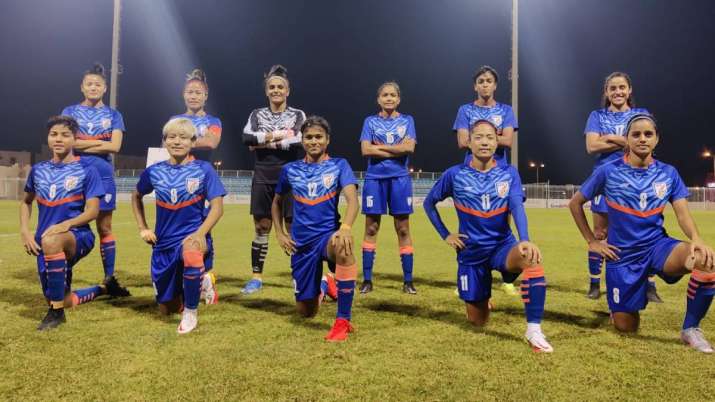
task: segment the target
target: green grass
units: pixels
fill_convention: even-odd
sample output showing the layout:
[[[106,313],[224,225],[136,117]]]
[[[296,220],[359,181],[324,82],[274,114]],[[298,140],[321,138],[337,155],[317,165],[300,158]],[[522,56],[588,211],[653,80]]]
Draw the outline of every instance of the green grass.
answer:
[[[217,256],[215,267],[221,299],[219,306],[201,306],[199,328],[187,337],[175,334],[179,316],[160,317],[155,306],[148,265],[150,249],[139,240],[128,204],[121,204],[114,220],[118,249],[117,277],[133,291],[133,297],[119,300],[101,299],[68,312],[68,323],[57,330],[39,333],[34,329],[46,310],[39,288],[34,259],[23,254],[17,231],[17,203],[0,201],[0,368],[0,400],[371,400],[712,400],[712,380],[715,376],[715,357],[699,354],[680,345],[678,335],[684,311],[686,279],[672,286],[657,282],[665,304],[650,306],[642,315],[642,328],[638,336],[624,337],[610,329],[605,299],[589,301],[584,296],[588,281],[584,245],[566,210],[528,210],[532,239],[540,245],[544,254],[548,288],[544,328],[556,351],[551,355],[533,354],[522,338],[525,326],[520,299],[494,290],[495,309],[487,329],[478,331],[466,323],[463,304],[453,293],[457,273],[453,252],[437,237],[421,209],[413,217],[412,228],[416,252],[415,265],[417,296],[402,295],[398,250],[391,222],[385,219],[379,242],[375,270],[376,290],[367,297],[356,295],[353,313],[357,332],[344,344],[329,344],[322,340],[334,318],[335,303],[326,304],[314,320],[296,318],[288,258],[280,252],[273,237],[266,265],[265,291],[250,297],[241,296],[239,291],[250,275],[249,253],[252,228],[246,206],[229,205],[215,233]],[[103,276],[97,249],[74,269],[75,288],[95,283]],[[715,244],[715,212],[694,212],[703,236],[711,244]],[[704,320],[703,327],[715,342],[715,318]],[[682,238],[671,213],[667,219],[669,231]],[[451,209],[441,209],[451,228],[456,217]],[[357,244],[362,234],[362,218],[354,225]]]

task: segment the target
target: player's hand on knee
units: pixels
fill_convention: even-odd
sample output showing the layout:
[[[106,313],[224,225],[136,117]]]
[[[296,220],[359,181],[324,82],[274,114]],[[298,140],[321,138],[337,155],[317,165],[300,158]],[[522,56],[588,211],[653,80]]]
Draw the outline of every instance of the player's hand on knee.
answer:
[[[42,237],[64,233],[69,231],[71,227],[69,223],[63,222],[50,226],[48,229],[45,230],[41,236]]]
[[[288,255],[293,255],[296,250],[296,245],[295,241],[288,236],[284,234],[277,230],[277,239],[280,246],[284,251]]]
[[[695,258],[697,263],[701,264],[704,270],[710,272],[715,269],[715,254],[712,248],[704,243],[699,239],[695,239],[690,244],[690,254],[691,258]]]
[[[156,244],[157,240],[156,234],[155,234],[153,230],[149,229],[144,229],[140,231],[140,236],[142,240],[151,245],[152,245]]]
[[[460,233],[451,233],[445,238],[445,242],[451,247],[458,251],[464,249],[466,246],[462,239],[468,238],[468,236]]]
[[[207,252],[207,243],[205,235],[202,235],[198,233],[193,233],[184,239],[183,243],[185,246],[185,250],[187,245],[191,248],[197,249],[202,252]]]
[[[332,239],[332,245],[335,247],[339,254],[346,256],[350,256],[353,255],[353,239],[350,230],[341,228],[335,235]]]
[[[24,248],[27,254],[30,255],[38,256],[41,250],[40,246],[35,240],[31,233],[23,232],[22,231],[21,235]]]
[[[605,241],[594,240],[588,243],[588,247],[590,252],[594,252],[599,254],[605,258],[616,261],[620,259],[616,252],[620,252],[620,249],[613,245],[609,244]]]
[[[527,262],[531,266],[536,265],[541,263],[541,253],[539,248],[534,244],[528,241],[523,241],[518,244],[520,254]]]

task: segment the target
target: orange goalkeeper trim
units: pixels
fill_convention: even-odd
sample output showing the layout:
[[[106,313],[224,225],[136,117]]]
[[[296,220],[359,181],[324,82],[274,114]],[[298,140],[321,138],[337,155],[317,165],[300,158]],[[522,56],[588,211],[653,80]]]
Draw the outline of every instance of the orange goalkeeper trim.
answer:
[[[542,266],[537,265],[537,266],[528,267],[523,270],[523,277],[524,279],[528,279],[544,277],[544,270]]]
[[[191,267],[195,268],[197,267],[201,267],[204,265],[203,254],[200,250],[187,250],[183,251],[182,255],[185,268]]]
[[[367,241],[363,241],[362,245],[362,249],[368,251],[375,251],[376,249],[376,245],[375,243],[371,243]]]
[[[59,253],[47,255],[44,256],[45,261],[50,261],[65,260],[66,258],[66,256],[64,252],[61,252]]]
[[[335,278],[339,281],[347,281],[356,280],[357,276],[357,268],[356,264],[352,264],[354,265],[348,266],[336,265]]]
[[[708,273],[694,269],[691,274],[691,277],[695,279],[700,282],[710,282],[715,281],[715,272]]]
[[[414,252],[413,246],[403,246],[399,248],[399,252],[401,255],[404,254],[413,254]]]

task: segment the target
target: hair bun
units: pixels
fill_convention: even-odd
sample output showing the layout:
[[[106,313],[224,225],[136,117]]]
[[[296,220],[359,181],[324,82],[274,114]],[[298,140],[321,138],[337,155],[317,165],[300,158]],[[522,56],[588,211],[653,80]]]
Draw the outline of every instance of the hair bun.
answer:
[[[92,74],[98,75],[104,77],[105,77],[105,66],[98,62],[95,62],[92,67],[87,73]]]
[[[196,80],[200,81],[204,83],[207,83],[206,76],[202,69],[195,68],[188,74],[187,75],[187,81]]]
[[[271,67],[268,72],[264,76],[266,79],[272,76],[278,76],[287,79],[288,77],[287,75],[288,71],[285,67],[279,64],[276,64]]]

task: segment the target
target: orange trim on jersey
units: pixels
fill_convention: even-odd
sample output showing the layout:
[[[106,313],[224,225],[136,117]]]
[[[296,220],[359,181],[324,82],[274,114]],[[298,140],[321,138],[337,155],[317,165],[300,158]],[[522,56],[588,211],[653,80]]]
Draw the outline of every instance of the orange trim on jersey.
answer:
[[[156,202],[157,206],[167,209],[173,210],[177,210],[194,204],[203,200],[203,196],[196,196],[196,197],[178,204],[171,204],[163,202],[157,199]]]
[[[377,244],[366,241],[363,241],[362,245],[362,249],[364,250],[371,251],[375,251],[376,249],[376,245]]]
[[[45,255],[44,258],[45,261],[50,261],[65,260],[66,258],[66,256],[64,252],[62,252],[58,253],[49,255]]]
[[[607,205],[621,212],[640,217],[644,218],[659,214],[665,209],[665,205],[651,210],[645,211],[638,211],[618,204],[607,199],[606,201]]]
[[[544,277],[544,268],[541,266],[531,266],[533,267],[528,267],[523,270],[523,277],[524,279],[528,279],[539,278]]]
[[[336,265],[335,276],[336,280],[341,281],[347,281],[356,280],[357,276],[357,268],[355,264],[348,266]]]
[[[454,205],[457,209],[465,213],[475,216],[483,218],[490,218],[504,213],[508,211],[508,207],[506,206],[492,211],[486,212],[479,211],[462,205],[455,202]]]
[[[709,273],[704,272],[697,270],[693,270],[691,274],[691,278],[693,278],[700,282],[710,282],[715,281],[715,272]]]
[[[82,133],[77,133],[76,138],[82,140],[94,140],[107,139],[111,139],[112,137],[112,132],[107,132],[99,134],[95,135],[91,135]]]
[[[67,203],[75,201],[84,199],[84,194],[78,194],[73,196],[60,199],[55,201],[51,201],[38,197],[36,198],[38,203],[49,207],[53,207]]]
[[[298,201],[305,204],[312,206],[316,205],[325,201],[329,200],[333,198],[337,195],[337,192],[332,192],[318,198],[314,199],[313,200],[298,196],[299,195],[294,194],[294,198]]]
[[[399,247],[399,254],[413,254],[414,252],[413,246],[401,246],[403,247]]]

